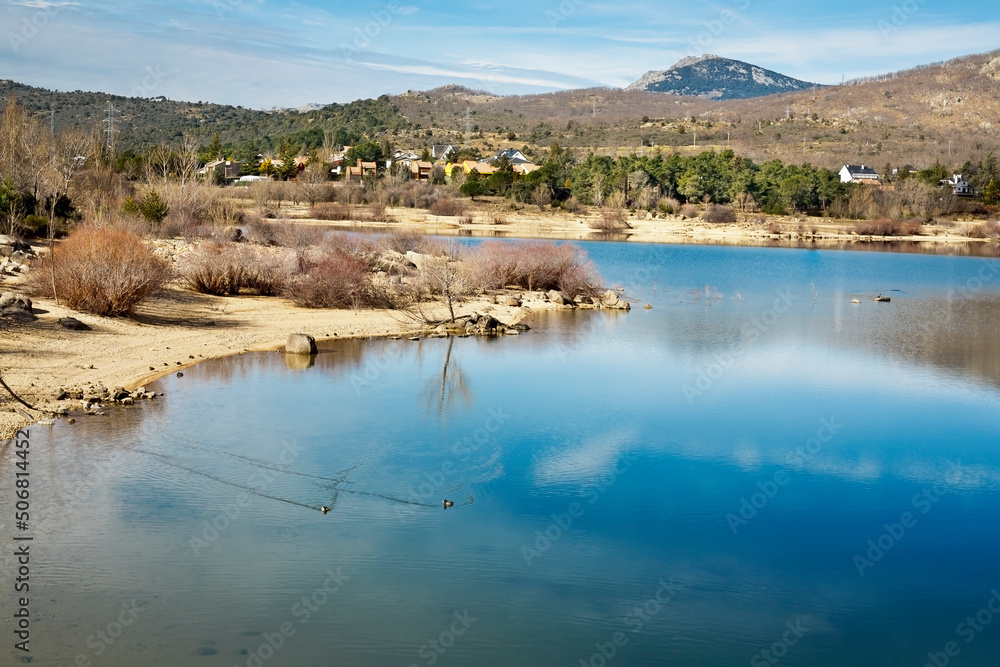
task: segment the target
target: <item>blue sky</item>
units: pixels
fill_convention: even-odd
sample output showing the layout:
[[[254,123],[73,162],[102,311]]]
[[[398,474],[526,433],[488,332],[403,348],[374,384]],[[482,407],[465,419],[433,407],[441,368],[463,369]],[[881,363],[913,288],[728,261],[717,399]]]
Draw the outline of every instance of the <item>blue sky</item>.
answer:
[[[456,83],[501,94],[528,93],[599,85],[624,87],[650,69],[665,69],[684,56],[711,53],[751,62],[805,80],[826,84],[1000,48],[1000,24],[992,2],[915,0],[872,0],[862,3],[814,3],[754,0],[722,0],[715,2],[667,2],[568,0],[485,2],[480,0],[347,2],[250,0],[98,1],[0,0],[0,77],[59,90],[93,90],[129,95],[236,104],[255,108],[296,107],[308,103],[341,102]]]

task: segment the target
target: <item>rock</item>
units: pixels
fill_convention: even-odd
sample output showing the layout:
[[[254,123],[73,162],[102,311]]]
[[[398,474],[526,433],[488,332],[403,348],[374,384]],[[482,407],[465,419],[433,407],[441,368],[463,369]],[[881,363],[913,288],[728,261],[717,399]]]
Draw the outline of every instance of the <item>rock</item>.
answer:
[[[858,299],[852,299],[851,303],[854,304],[859,304],[862,302]]]
[[[294,354],[311,355],[318,354],[318,348],[316,344],[315,338],[306,334],[291,334],[287,341],[285,350],[287,354]]]
[[[513,307],[520,307],[522,303],[521,299],[515,295],[506,295],[508,296],[499,297],[497,300],[498,305]]]
[[[68,317],[59,319],[59,324],[66,329],[76,331],[87,331],[91,330],[91,327],[73,317]]]
[[[561,292],[557,290],[551,290],[546,295],[549,302],[560,306],[571,305],[575,305],[574,301],[569,299]]]
[[[223,229],[223,234],[229,241],[234,242],[240,242],[243,238],[243,233],[241,228],[233,226],[228,226]]]
[[[133,406],[135,405],[135,401],[132,397],[129,397],[122,399],[121,404],[124,406]]]
[[[652,310],[653,308],[650,304],[646,304],[644,307],[645,310]]]
[[[446,257],[442,257],[417,253],[413,251],[408,251],[405,255],[405,259],[411,263],[421,272],[440,264],[448,261]]]
[[[147,393],[146,387],[142,386],[144,387],[139,387],[135,390],[134,394],[142,396]]]
[[[53,400],[58,401],[62,401],[70,398],[69,394],[64,388],[58,388],[53,394]]]
[[[127,398],[131,398],[131,394],[127,390],[122,387],[117,387],[111,392],[111,396],[114,401],[122,401]]]
[[[29,322],[37,319],[32,312],[32,301],[28,298],[12,292],[8,292],[0,295],[0,316],[8,317],[20,322]]]
[[[20,264],[24,264],[29,261],[30,257],[26,252],[22,251],[14,251],[10,256],[10,260],[16,263]]]
[[[607,309],[630,310],[631,308],[630,304],[626,301],[622,300],[616,291],[612,290],[607,290],[601,300],[601,306]]]
[[[14,246],[17,241],[16,239],[8,235],[0,234],[0,246]]]

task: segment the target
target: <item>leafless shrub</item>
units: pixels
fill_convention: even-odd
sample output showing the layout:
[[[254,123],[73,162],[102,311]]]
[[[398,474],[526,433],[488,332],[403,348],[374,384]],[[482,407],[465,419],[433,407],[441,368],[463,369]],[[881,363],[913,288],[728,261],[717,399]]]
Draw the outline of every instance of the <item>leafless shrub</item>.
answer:
[[[688,218],[696,218],[700,215],[700,211],[698,207],[694,205],[690,204],[686,204],[681,207],[679,213],[679,214]]]
[[[242,244],[224,244],[213,242],[206,242],[199,245],[186,259],[182,273],[191,288],[201,293],[220,295],[238,295],[244,290],[264,296],[277,295],[288,282],[291,272],[290,253]]]
[[[206,216],[208,224],[220,227],[237,226],[242,225],[244,221],[244,215],[241,209],[230,199],[218,197],[208,205]]]
[[[624,209],[607,207],[602,210],[600,217],[590,223],[590,228],[604,232],[617,232],[631,228],[627,220]]]
[[[286,294],[299,306],[311,308],[352,308],[356,309],[364,307],[385,308],[393,307],[394,302],[388,288],[374,281],[365,262],[345,252],[334,251],[325,255],[314,264],[303,274],[295,278],[286,290]]]
[[[365,208],[358,210],[358,221],[384,223],[396,221],[387,211],[385,205],[376,203],[372,204]]]
[[[543,183],[535,187],[531,194],[531,203],[539,207],[540,211],[551,205],[553,199],[551,190],[548,185]]]
[[[767,229],[768,233],[775,235],[782,235],[783,231],[782,225],[776,221],[773,221],[768,224]]]
[[[459,200],[447,199],[438,199],[431,204],[429,211],[432,215],[453,217],[462,215],[465,211],[465,203]]]
[[[377,243],[382,248],[403,254],[411,251],[423,254],[442,255],[447,252],[447,244],[441,240],[428,237],[413,231],[393,231],[392,233],[377,235]]]
[[[474,217],[470,212],[460,218],[460,224],[467,225],[472,225],[475,221]]]
[[[885,219],[880,220],[860,221],[855,222],[854,226],[855,230],[859,235],[872,236],[912,236],[920,233],[922,225],[917,221],[908,221]]]
[[[735,223],[737,219],[736,213],[732,207],[715,204],[709,204],[703,214],[703,218],[706,222],[718,224]]]
[[[170,276],[170,267],[147,246],[139,236],[113,227],[84,226],[77,229],[57,248],[52,256],[38,261],[34,270],[29,274],[25,285],[33,296],[52,295],[54,289],[58,299],[63,300],[71,308],[104,316],[120,316],[129,314],[137,304],[158,292]]]
[[[352,205],[356,205],[361,203],[364,197],[364,187],[359,184],[346,184],[341,186],[338,192],[338,199],[343,202]]]
[[[575,196],[570,198],[563,203],[563,208],[568,212],[574,215],[586,215],[588,211],[586,206],[578,199]]]
[[[335,203],[318,203],[311,208],[310,216],[315,219],[327,221],[340,221],[351,220],[353,217],[353,210],[351,206],[345,204]]]
[[[505,214],[500,210],[492,207],[486,214],[487,223],[493,225],[503,225],[508,223],[508,220]]]
[[[582,249],[574,245],[537,242],[520,242],[512,243],[489,241],[482,244],[465,258],[470,267],[470,274],[478,287],[485,289],[496,289],[512,286],[530,290],[561,290],[571,297],[597,288],[602,282],[601,277]]]
[[[982,239],[1000,239],[1000,222],[994,221],[987,221],[969,227],[966,231],[966,235],[971,238]]]
[[[671,215],[679,212],[682,206],[678,200],[668,197],[664,197],[659,200],[657,205],[660,212],[667,215]]]

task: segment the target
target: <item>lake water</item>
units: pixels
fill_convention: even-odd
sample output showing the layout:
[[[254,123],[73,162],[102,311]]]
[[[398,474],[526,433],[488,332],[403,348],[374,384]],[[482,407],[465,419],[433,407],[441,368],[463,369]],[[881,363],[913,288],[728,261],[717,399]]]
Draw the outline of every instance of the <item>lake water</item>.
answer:
[[[635,300],[632,313],[564,312],[538,315],[527,335],[492,340],[348,341],[324,349],[310,368],[272,352],[205,363],[157,384],[165,399],[103,417],[31,430],[32,535],[32,664],[453,666],[650,665],[997,665],[1000,652],[1000,260],[854,252],[585,243],[609,284],[623,285]],[[3,665],[24,656],[13,649],[13,547],[3,547]],[[13,449],[2,450],[0,508],[6,545],[13,536]]]

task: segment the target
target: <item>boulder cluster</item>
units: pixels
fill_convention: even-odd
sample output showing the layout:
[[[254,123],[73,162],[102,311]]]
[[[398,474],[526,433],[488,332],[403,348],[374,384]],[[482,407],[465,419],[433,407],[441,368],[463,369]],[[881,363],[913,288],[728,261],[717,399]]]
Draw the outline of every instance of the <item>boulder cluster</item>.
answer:
[[[74,409],[80,409],[90,415],[103,415],[101,407],[107,405],[133,406],[139,400],[153,400],[159,394],[149,391],[144,387],[139,387],[131,392],[123,387],[107,388],[101,383],[93,384],[79,385],[68,389],[64,388],[57,389],[53,395],[53,400],[62,403],[53,411],[57,414],[66,416]]]
[[[7,235],[0,234],[0,276],[19,274],[27,271],[31,260],[35,258],[35,254],[27,243]]]

